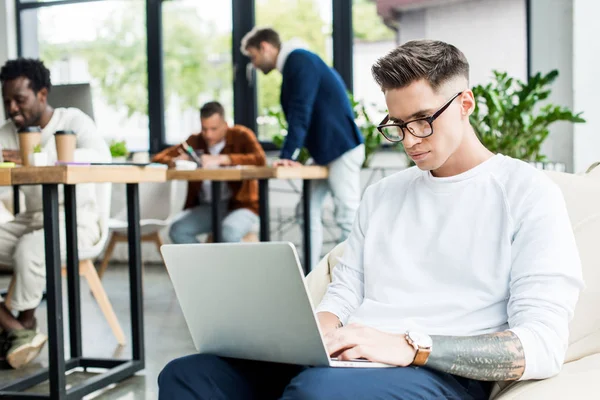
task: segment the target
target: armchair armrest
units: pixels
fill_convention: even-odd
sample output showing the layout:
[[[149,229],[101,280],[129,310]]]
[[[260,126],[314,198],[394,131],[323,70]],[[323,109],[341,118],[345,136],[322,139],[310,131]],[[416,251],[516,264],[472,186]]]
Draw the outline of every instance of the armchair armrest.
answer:
[[[306,277],[306,281],[309,293],[314,307],[316,307],[321,301],[326,292],[328,286],[331,281],[331,271],[337,263],[338,257],[342,255],[344,248],[344,241],[332,249],[327,255],[322,258],[318,264]]]
[[[498,400],[526,400],[559,399],[575,399],[594,398],[600,390],[600,354],[595,354],[575,361],[570,362],[564,365],[562,370],[557,376],[544,380],[537,380],[518,382],[511,385],[497,395],[493,396],[489,399]]]

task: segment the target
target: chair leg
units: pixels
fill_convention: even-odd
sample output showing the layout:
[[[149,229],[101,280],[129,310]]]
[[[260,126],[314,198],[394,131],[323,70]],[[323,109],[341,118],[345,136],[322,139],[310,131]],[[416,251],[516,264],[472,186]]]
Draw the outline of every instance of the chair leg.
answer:
[[[111,258],[112,254],[117,243],[118,242],[117,237],[113,232],[110,237],[109,243],[106,250],[102,261],[98,271],[98,276],[101,280],[105,271]]]
[[[164,260],[161,253],[160,249],[163,244],[163,242],[159,234],[159,232],[155,232],[155,233],[150,235],[151,239],[155,244],[157,248],[157,250],[163,261],[163,265],[164,264]]]
[[[155,243],[159,252],[160,252],[160,248],[163,244],[163,242],[161,238],[160,237],[159,232],[155,232],[152,236],[152,239]]]
[[[80,274],[85,277],[96,300],[100,308],[120,345],[125,345],[126,341],[124,333],[119,323],[115,313],[103,287],[93,263],[89,260],[80,261]]]

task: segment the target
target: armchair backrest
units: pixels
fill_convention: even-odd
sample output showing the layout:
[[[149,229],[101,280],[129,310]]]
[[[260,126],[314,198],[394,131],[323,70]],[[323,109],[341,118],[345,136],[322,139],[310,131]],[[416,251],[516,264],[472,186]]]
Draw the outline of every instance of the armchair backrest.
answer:
[[[334,247],[326,256],[322,258],[315,268],[307,275],[307,284],[313,304],[318,305],[321,301],[327,289],[328,284],[331,282],[331,270],[337,265],[339,257],[343,254],[345,243],[344,241]]]

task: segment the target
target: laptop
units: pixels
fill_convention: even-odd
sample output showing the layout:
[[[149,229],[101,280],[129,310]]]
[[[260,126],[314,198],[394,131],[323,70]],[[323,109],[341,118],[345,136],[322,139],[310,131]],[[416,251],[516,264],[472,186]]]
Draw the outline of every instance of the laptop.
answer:
[[[161,252],[194,343],[196,349],[199,353],[212,354],[224,357],[298,365],[315,366],[378,368],[391,366],[364,360],[343,361],[329,358],[305,281],[296,250],[293,244],[285,242],[264,242],[260,243],[227,243],[162,245]]]

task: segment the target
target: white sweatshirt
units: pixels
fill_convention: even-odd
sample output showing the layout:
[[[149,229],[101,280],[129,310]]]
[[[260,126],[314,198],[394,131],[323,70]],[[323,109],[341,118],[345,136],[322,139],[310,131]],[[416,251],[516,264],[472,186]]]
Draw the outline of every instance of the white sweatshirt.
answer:
[[[43,151],[47,153],[50,165],[53,165],[57,158],[54,133],[59,130],[74,130],[77,136],[76,153],[77,161],[94,162],[110,162],[111,158],[109,148],[104,139],[100,136],[92,119],[80,110],[75,108],[56,108],[50,121],[42,131],[41,143]],[[98,219],[95,197],[95,188],[93,184],[76,185],[78,216],[78,224],[83,225],[87,223],[97,223]],[[42,218],[42,195],[41,184],[31,186],[21,186],[21,190],[25,196],[25,204],[26,212],[31,214],[40,219]],[[8,120],[0,127],[0,145],[5,149],[19,149],[17,128],[12,121]],[[63,205],[63,191],[59,189],[59,203]]]
[[[308,47],[306,43],[302,40],[298,38],[294,38],[290,40],[281,44],[281,46],[276,63],[276,69],[281,73],[283,73],[283,69],[287,60],[288,56],[295,50],[300,49],[307,49]]]
[[[546,175],[523,162],[501,155],[497,155],[472,169],[454,177],[438,178],[415,167],[390,176],[369,187],[365,192],[343,255],[333,273],[332,281],[317,311],[328,311],[337,315],[344,324],[356,322],[385,331],[399,333],[410,329],[433,335],[449,335],[466,336],[512,330],[522,342],[526,360],[525,373],[521,379],[542,379],[559,373],[568,345],[568,328],[583,282],[579,255],[561,191]]]

